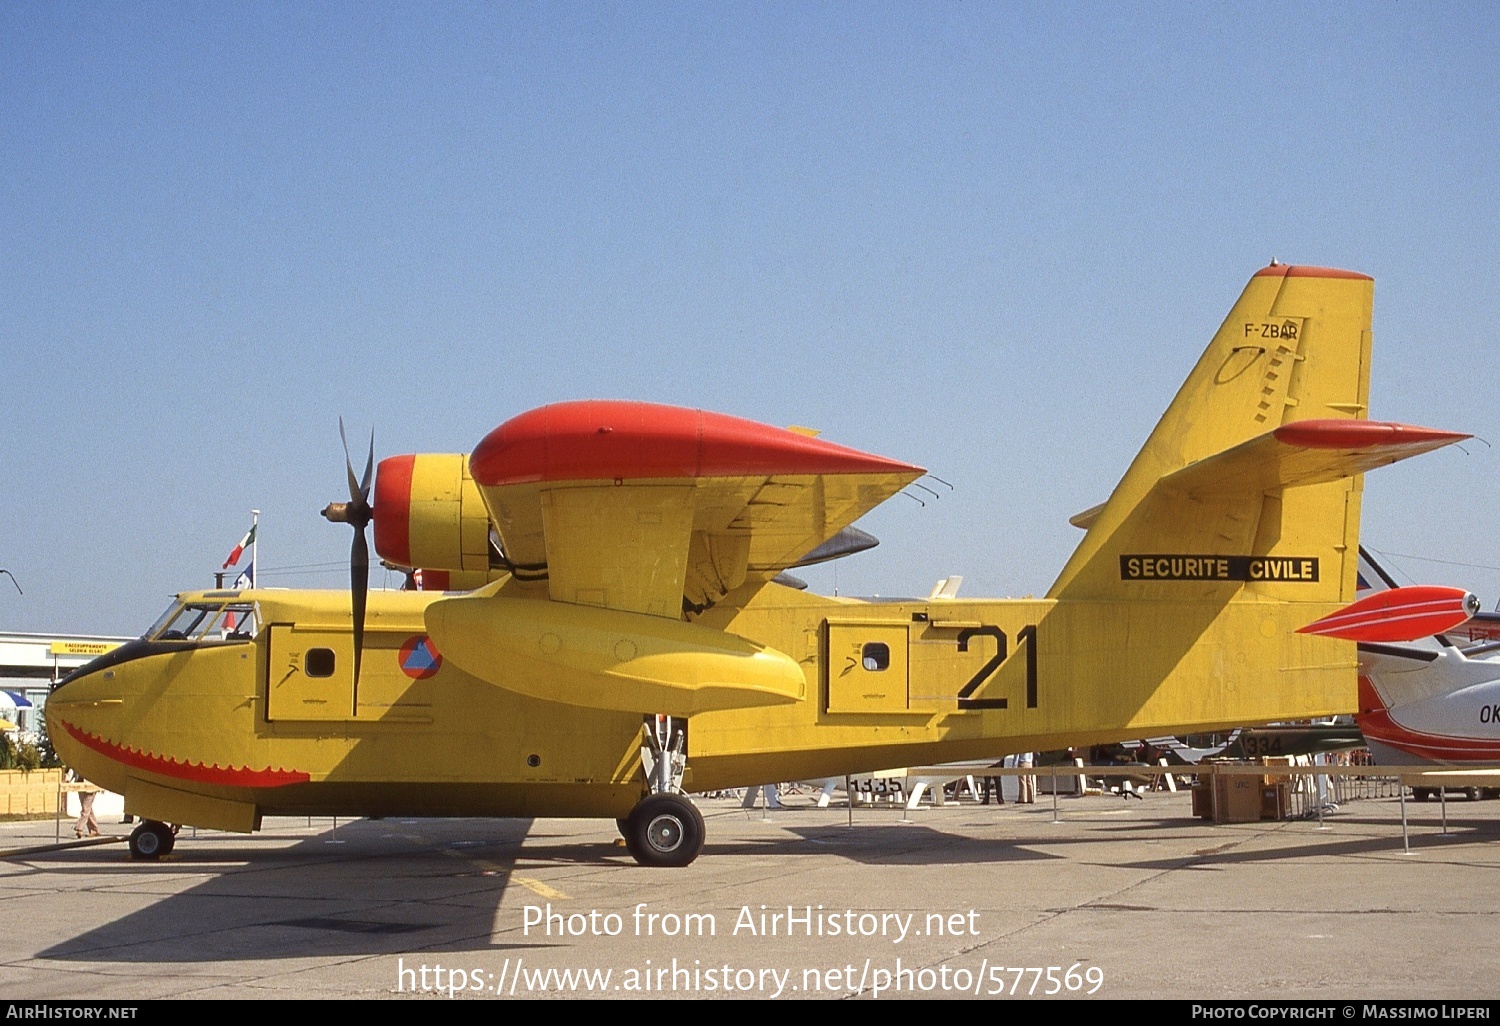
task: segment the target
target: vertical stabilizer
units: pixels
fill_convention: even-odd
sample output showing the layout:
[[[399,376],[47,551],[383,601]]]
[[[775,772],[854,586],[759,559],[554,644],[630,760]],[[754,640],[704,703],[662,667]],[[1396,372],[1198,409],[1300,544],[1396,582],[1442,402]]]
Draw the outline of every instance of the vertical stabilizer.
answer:
[[[1244,587],[1271,597],[1334,603],[1353,599],[1361,480],[1359,473],[1295,477],[1280,446],[1251,444],[1296,421],[1361,420],[1367,413],[1373,279],[1360,273],[1324,268],[1272,264],[1255,274],[1117,487],[1089,524],[1088,532],[1049,592],[1050,598],[1083,600],[1227,598]],[[1236,460],[1224,458],[1239,446],[1249,455]]]

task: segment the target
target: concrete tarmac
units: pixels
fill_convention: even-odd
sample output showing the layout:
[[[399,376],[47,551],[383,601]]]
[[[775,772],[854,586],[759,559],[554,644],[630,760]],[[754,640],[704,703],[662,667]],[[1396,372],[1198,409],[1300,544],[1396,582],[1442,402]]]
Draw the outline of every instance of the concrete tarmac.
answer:
[[[1147,793],[1141,801],[1109,796],[1064,797],[1055,823],[1050,795],[1029,805],[859,808],[816,809],[811,795],[788,797],[785,811],[745,811],[728,798],[699,799],[709,827],[705,853],[685,870],[640,868],[618,844],[613,822],[559,820],[272,820],[254,837],[184,829],[172,854],[156,864],[130,861],[123,840],[26,851],[53,842],[53,821],[0,824],[1,993],[10,999],[296,998],[480,999],[538,997],[1008,997],[1231,999],[1487,999],[1499,994],[1500,801],[1448,800],[1448,834],[1441,833],[1439,804],[1407,802],[1411,851],[1403,850],[1399,803],[1394,797],[1347,802],[1320,825],[1312,820],[1216,825],[1192,818],[1186,794]],[[109,823],[103,829],[122,839],[130,827]]]

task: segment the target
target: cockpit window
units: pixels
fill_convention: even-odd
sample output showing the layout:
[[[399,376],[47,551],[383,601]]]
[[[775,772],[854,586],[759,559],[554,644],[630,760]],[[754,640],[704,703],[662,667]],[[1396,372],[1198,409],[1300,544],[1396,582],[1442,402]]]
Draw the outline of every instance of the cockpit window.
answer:
[[[174,604],[145,635],[146,640],[170,641],[175,640],[203,641],[208,640],[248,640],[254,637],[256,626],[256,615],[253,603],[231,603],[215,602]]]
[[[225,607],[223,618],[218,625],[226,638],[236,640],[253,638],[256,632],[256,617],[253,603],[234,603]]]

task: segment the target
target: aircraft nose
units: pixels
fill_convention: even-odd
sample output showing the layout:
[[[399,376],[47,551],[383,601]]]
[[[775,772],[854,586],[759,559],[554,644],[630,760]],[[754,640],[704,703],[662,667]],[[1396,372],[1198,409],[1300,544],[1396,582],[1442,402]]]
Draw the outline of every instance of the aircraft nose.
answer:
[[[69,744],[75,731],[98,734],[113,726],[125,706],[124,691],[117,679],[118,669],[117,665],[104,665],[94,668],[89,664],[72,674],[54,689],[48,697],[44,710],[49,737],[60,756]]]

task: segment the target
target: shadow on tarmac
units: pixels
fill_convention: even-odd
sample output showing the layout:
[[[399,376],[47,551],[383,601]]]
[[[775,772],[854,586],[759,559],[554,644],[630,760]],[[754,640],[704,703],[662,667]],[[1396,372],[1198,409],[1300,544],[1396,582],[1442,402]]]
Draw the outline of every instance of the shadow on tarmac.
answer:
[[[180,837],[176,851],[157,863],[125,862],[119,849],[58,852],[29,862],[50,877],[73,871],[93,877],[95,903],[108,906],[116,888],[97,879],[118,868],[121,889],[131,892],[152,891],[152,875],[158,873],[164,887],[187,876],[202,882],[40,952],[38,959],[100,963],[193,963],[338,955],[368,955],[545,946],[491,943],[495,918],[531,820],[360,820],[291,845],[272,847],[259,838],[222,834]]]
[[[68,962],[143,964],[208,962],[547,948],[550,943],[510,943],[496,938],[495,918],[523,850],[526,867],[594,866],[644,874],[711,872],[713,859],[834,855],[867,865],[999,864],[1060,858],[1009,839],[975,839],[914,824],[860,823],[855,828],[784,825],[771,837],[706,844],[700,863],[683,871],[638,868],[621,846],[564,835],[534,834],[531,820],[362,820],[340,825],[336,842],[332,830],[285,845],[269,845],[276,831],[260,837],[212,833],[181,837],[174,853],[156,863],[130,862],[118,848],[59,851],[27,859],[28,874],[88,876],[96,905],[108,906],[116,893],[138,894],[179,885],[185,876],[197,880],[193,885],[37,953],[38,959]]]
[[[65,892],[72,877],[88,892],[68,899],[90,903],[101,921],[117,903],[131,910],[36,954],[43,961],[129,964],[200,963],[547,948],[551,943],[515,943],[495,926],[500,904],[513,882],[544,898],[549,887],[524,875],[529,870],[568,867],[607,869],[625,885],[647,878],[697,886],[720,876],[715,861],[832,855],[856,865],[929,867],[1049,863],[1076,858],[1079,864],[1143,870],[1203,870],[1339,856],[1401,859],[1405,853],[1389,819],[1339,815],[1340,835],[1321,840],[1310,822],[1246,824],[1244,830],[1211,828],[1191,854],[1118,862],[1099,858],[1096,846],[1195,823],[1175,817],[1116,823],[1090,822],[1086,831],[1032,836],[972,837],[913,822],[799,823],[779,814],[762,837],[714,828],[714,820],[742,814],[727,812],[709,816],[709,840],[699,861],[684,870],[639,868],[621,847],[594,834],[533,832],[533,820],[358,820],[314,836],[269,830],[259,837],[213,833],[181,837],[174,853],[157,863],[130,862],[116,846],[66,849],[12,861],[11,881],[34,875]],[[1444,850],[1500,839],[1500,822],[1449,815],[1447,836],[1427,817],[1412,823],[1412,851],[1430,861]]]

